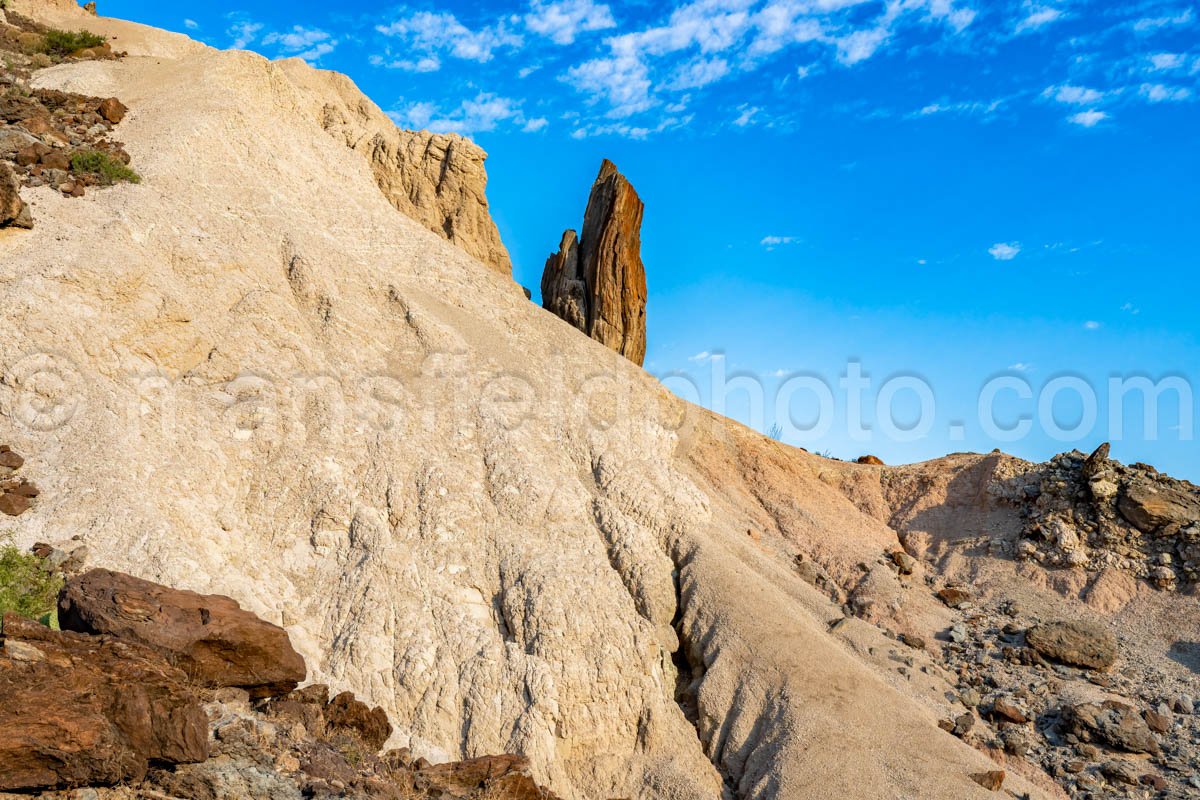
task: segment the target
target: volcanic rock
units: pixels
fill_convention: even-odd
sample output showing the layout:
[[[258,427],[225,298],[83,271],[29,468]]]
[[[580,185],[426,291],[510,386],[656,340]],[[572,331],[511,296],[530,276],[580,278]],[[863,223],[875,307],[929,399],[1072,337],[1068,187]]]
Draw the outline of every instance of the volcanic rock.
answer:
[[[227,597],[176,590],[109,570],[95,569],[68,581],[59,598],[59,620],[63,629],[95,634],[110,634],[149,646],[186,672],[190,679],[208,687],[237,687],[247,689],[253,698],[289,693],[307,675],[304,661],[292,647],[286,631],[255,616]]]
[[[548,258],[542,278],[543,306],[586,334],[640,366],[644,360],[646,345],[646,325],[645,310],[647,295],[645,272],[640,255],[640,230],[644,207],[633,187],[611,161],[604,160],[590,195],[581,236],[577,242],[575,231],[569,230],[563,234],[559,250]]]

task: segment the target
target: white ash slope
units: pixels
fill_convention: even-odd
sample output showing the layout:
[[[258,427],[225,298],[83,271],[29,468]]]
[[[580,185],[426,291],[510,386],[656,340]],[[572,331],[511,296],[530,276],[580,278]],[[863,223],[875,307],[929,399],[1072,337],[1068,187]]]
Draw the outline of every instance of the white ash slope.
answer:
[[[39,504],[14,528],[23,544],[82,536],[96,563],[182,587],[230,594],[257,613],[286,625],[319,679],[380,703],[400,729],[393,742],[437,758],[519,751],[532,757],[538,777],[566,798],[713,798],[727,785],[739,798],[990,798],[969,776],[995,765],[936,728],[934,713],[894,688],[825,629],[841,613],[796,575],[780,542],[759,543],[745,533],[770,513],[788,521],[837,570],[896,546],[895,535],[820,482],[815,463],[676,401],[644,373],[526,301],[517,286],[398,212],[382,195],[369,164],[323,130],[312,109],[317,73],[296,84],[298,66],[188,45],[176,36],[83,16],[70,22],[118,34],[133,57],[61,67],[42,73],[38,84],[118,96],[132,109],[119,132],[145,181],[70,200],[48,190],[29,192],[38,228],[0,238],[0,304],[7,336],[0,343],[0,437],[28,456],[25,472],[43,488]],[[795,468],[784,487],[772,475],[746,474],[749,494],[723,489],[705,467],[766,449]],[[699,735],[675,700],[674,622],[678,611],[695,688]],[[787,492],[788,509],[769,499]]]

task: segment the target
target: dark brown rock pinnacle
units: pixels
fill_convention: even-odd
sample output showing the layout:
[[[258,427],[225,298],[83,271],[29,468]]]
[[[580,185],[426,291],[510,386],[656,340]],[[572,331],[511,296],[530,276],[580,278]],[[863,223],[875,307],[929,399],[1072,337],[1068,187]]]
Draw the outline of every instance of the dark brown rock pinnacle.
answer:
[[[574,230],[565,231],[558,250],[547,261],[541,284],[544,307],[594,339],[639,365],[643,364],[646,348],[646,307],[647,293],[645,271],[640,255],[640,231],[644,206],[633,187],[611,161],[604,160],[591,192],[585,215],[582,238],[578,239]]]

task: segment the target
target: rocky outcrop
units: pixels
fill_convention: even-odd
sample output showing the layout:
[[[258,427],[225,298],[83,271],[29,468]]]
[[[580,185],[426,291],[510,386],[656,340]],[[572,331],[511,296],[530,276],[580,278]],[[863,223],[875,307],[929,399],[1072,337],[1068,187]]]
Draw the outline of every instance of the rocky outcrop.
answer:
[[[541,283],[543,306],[584,333],[639,365],[643,364],[646,348],[646,312],[647,292],[645,272],[640,253],[640,232],[644,206],[633,187],[612,162],[605,159],[592,189],[585,214],[582,238],[577,238],[574,230],[564,232],[558,251],[548,258]]]
[[[59,620],[63,629],[92,634],[109,634],[153,648],[185,672],[192,681],[207,687],[237,687],[246,689],[252,697],[265,697],[290,692],[306,675],[305,663],[292,647],[286,631],[255,616],[227,597],[177,590],[104,569],[95,569],[67,581],[59,600]]]
[[[188,684],[187,676],[150,648],[116,638],[55,631],[13,614],[5,614],[0,642],[0,779],[0,790],[18,790],[137,781],[145,777],[150,761],[173,764],[201,761],[208,757],[207,718]]]
[[[1093,572],[1116,571],[1147,580],[1159,588],[1169,590],[1200,581],[1200,489],[1189,482],[1173,479],[1144,464],[1125,465],[1111,459],[1107,443],[1088,456],[1078,452],[1062,453],[1046,464],[989,486],[989,493],[1016,506],[1024,517],[1024,531],[1015,553],[1019,559],[1036,561],[1048,567],[1083,568]]]
[[[472,141],[458,135],[396,129],[393,136],[380,135],[373,139],[367,152],[377,181],[386,198],[398,209],[502,274],[511,275],[512,263],[489,211],[486,195],[487,174],[485,168],[486,152]]]
[[[60,800],[63,789],[80,789],[65,796],[113,800],[168,796],[204,800],[269,800],[342,797],[360,800],[557,800],[534,780],[529,759],[515,755],[499,755],[434,765],[401,749],[379,754],[393,731],[384,709],[368,706],[348,691],[331,698],[328,686],[317,684],[281,696],[254,701],[251,692],[219,682],[200,688],[158,650],[125,637],[56,631],[14,614],[6,614],[0,636],[0,793],[14,791]],[[149,597],[164,599],[167,607],[175,590],[115,573],[91,574],[93,584],[101,578],[126,588],[117,592],[125,615],[135,614],[164,629],[160,639],[187,638],[190,622],[169,614],[153,614]],[[229,651],[249,647],[245,641],[227,643]]]
[[[298,87],[309,92],[320,124],[329,134],[367,159],[377,185],[392,206],[503,275],[511,275],[513,265],[490,213],[486,196],[487,176],[485,165],[487,153],[472,141],[456,134],[399,129],[375,104],[365,97],[348,77],[333,73],[315,72],[302,62],[288,60],[278,65]]]

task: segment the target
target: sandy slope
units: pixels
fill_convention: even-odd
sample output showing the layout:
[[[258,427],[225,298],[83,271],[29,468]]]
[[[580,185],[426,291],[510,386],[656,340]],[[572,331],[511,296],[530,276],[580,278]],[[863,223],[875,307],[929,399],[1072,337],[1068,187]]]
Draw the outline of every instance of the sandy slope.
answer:
[[[218,52],[145,28],[54,9],[60,23],[114,34],[129,59],[55,67],[38,76],[38,84],[120,97],[132,110],[118,130],[145,182],[67,200],[48,190],[29,192],[38,227],[0,238],[0,308],[8,335],[0,343],[0,437],[28,457],[26,473],[44,489],[38,508],[12,527],[22,542],[83,536],[95,562],[179,586],[227,593],[288,629],[320,679],[384,704],[399,729],[394,741],[435,757],[519,751],[533,758],[539,776],[566,797],[718,797],[724,781],[739,798],[963,798],[991,796],[968,777],[994,765],[935,726],[944,681],[927,675],[917,687],[870,662],[890,644],[871,625],[855,622],[830,635],[840,609],[797,576],[791,558],[804,551],[841,583],[897,545],[896,533],[849,501],[822,460],[780,446],[677,401],[641,371],[524,300],[519,288],[398,213],[383,199],[366,162],[320,129],[311,112],[313,80],[301,92],[286,69],[251,54]],[[676,701],[677,614],[695,690],[695,728]],[[923,594],[909,603],[914,618],[940,613]],[[880,598],[889,591],[888,576],[870,566]]]

